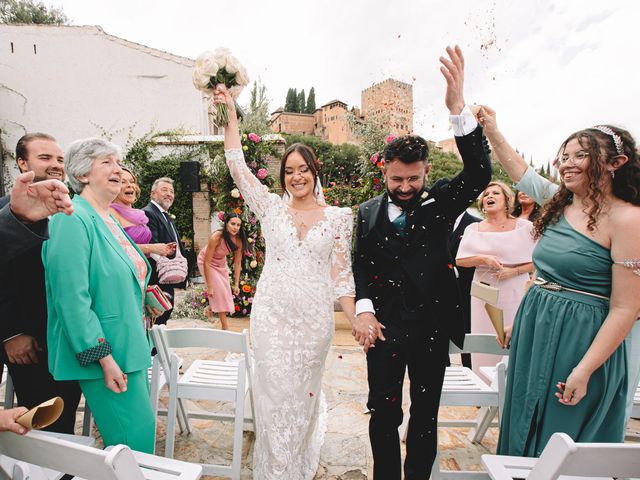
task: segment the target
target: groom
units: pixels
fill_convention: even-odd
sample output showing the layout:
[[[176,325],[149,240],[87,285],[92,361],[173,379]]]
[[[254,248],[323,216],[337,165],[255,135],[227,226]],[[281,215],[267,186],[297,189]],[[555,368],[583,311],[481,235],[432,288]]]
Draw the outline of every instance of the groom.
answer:
[[[443,74],[447,82],[446,102],[464,165],[462,172],[451,181],[438,182],[430,191],[424,188],[431,166],[428,162],[428,144],[422,137],[410,135],[398,138],[388,144],[384,152],[386,193],[364,203],[359,207],[354,255],[354,272],[357,302],[353,333],[367,353],[369,393],[367,405],[371,413],[369,431],[374,461],[374,480],[401,480],[401,461],[398,428],[402,421],[402,386],[407,366],[410,381],[411,413],[406,444],[405,480],[428,479],[437,449],[437,416],[450,339],[461,347],[464,339],[463,311],[455,272],[448,246],[448,238],[455,220],[487,185],[491,177],[490,161],[484,146],[482,132],[463,98],[463,59],[460,48],[446,48],[450,59],[441,58]]]

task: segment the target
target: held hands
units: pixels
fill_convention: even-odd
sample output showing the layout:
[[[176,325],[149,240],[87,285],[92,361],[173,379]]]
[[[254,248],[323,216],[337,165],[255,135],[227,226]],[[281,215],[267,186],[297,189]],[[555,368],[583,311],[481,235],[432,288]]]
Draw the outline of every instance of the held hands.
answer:
[[[497,270],[499,271],[503,269],[503,266],[499,259],[495,256],[491,255],[483,255],[481,260],[483,264],[493,270]]]
[[[364,312],[354,317],[352,321],[352,334],[357,342],[362,346],[365,353],[367,352],[369,348],[375,348],[375,343],[377,339],[384,341],[386,340],[382,332],[386,327],[382,324],[378,322],[374,314],[369,312]]]
[[[107,356],[102,358],[99,361],[102,368],[106,387],[113,391],[115,393],[123,393],[127,391],[127,375],[123,373],[111,355]]]
[[[587,395],[587,386],[591,375],[587,370],[577,367],[572,370],[572,371],[565,383],[560,381],[556,385],[559,391],[554,394],[559,400],[559,402],[565,405],[572,406],[576,405]]]
[[[5,351],[9,362],[18,365],[26,365],[37,364],[38,362],[37,352],[42,351],[34,337],[24,334],[20,334],[4,342]]]
[[[504,267],[500,269],[494,275],[497,280],[505,280],[520,275],[520,271],[516,268],[510,267]]]
[[[464,59],[460,47],[456,45],[455,48],[447,47],[446,49],[449,59],[440,56],[441,65],[440,70],[445,78],[447,85],[445,97],[445,103],[451,115],[460,115],[465,105],[463,92],[464,80]]]
[[[11,409],[0,411],[0,431],[11,431],[17,434],[22,435],[26,433],[28,429],[17,423],[16,419],[27,412],[29,410],[24,407],[18,407]]]
[[[166,257],[175,254],[176,250],[176,242],[167,244],[163,243],[152,244],[151,250],[152,249],[151,253]]]
[[[49,216],[60,212],[70,215],[73,211],[73,207],[69,196],[69,192],[66,186],[58,180],[48,180],[32,183],[36,173],[32,171],[21,174],[17,177],[16,182],[11,192],[10,208],[17,218],[24,222],[35,222],[43,219]]]

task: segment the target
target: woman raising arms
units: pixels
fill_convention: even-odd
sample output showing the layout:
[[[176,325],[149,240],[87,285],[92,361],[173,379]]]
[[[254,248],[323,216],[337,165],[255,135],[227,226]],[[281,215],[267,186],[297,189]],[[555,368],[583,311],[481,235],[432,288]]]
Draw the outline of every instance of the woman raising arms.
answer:
[[[554,432],[561,431],[582,442],[619,442],[624,438],[625,408],[628,380],[625,340],[640,311],[640,246],[637,241],[640,235],[640,165],[634,140],[626,130],[607,125],[599,125],[573,133],[560,145],[557,161],[561,182],[559,187],[538,176],[514,150],[497,128],[495,113],[487,107],[481,107],[478,117],[497,157],[518,188],[544,207],[534,226],[539,241],[532,257],[538,274],[535,284],[526,295],[514,321],[505,408],[498,450],[500,454],[538,456]]]

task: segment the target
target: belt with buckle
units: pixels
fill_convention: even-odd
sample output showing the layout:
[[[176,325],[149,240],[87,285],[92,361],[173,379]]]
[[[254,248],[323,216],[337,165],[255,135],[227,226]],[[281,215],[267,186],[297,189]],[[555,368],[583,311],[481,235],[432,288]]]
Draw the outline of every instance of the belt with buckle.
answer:
[[[609,297],[593,293],[565,287],[555,282],[547,281],[540,277],[537,277],[534,281],[534,285],[535,285],[546,290],[559,292],[560,291],[567,291],[601,299],[609,300]]]

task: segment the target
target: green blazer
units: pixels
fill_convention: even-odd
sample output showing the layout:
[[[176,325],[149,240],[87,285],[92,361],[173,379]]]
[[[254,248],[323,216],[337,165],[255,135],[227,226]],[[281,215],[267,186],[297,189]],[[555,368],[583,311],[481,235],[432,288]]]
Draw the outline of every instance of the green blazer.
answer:
[[[45,273],[48,315],[47,338],[50,370],[56,380],[80,380],[101,378],[103,373],[98,360],[110,353],[124,373],[147,369],[150,365],[150,344],[143,323],[142,294],[134,265],[102,219],[90,204],[77,194],[73,200],[74,212],[70,217],[62,214],[53,216],[49,225],[50,240],[45,242],[42,249],[42,256]],[[151,270],[147,262],[146,286]]]

